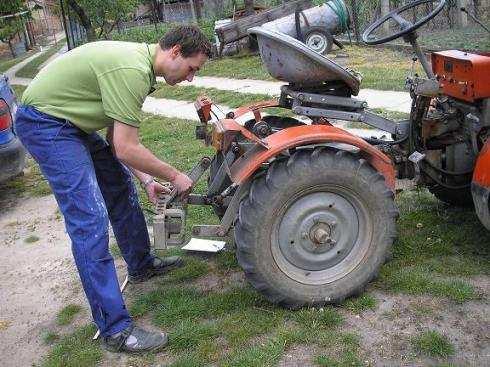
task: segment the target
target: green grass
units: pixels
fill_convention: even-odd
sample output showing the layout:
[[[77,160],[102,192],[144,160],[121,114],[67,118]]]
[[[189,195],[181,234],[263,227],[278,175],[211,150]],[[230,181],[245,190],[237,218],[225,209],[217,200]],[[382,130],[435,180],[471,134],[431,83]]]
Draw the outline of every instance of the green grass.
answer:
[[[24,242],[29,243],[33,243],[39,241],[40,239],[39,237],[35,235],[32,235],[28,237],[24,240]]]
[[[62,40],[55,46],[53,46],[29,62],[16,72],[16,77],[30,78],[34,78],[37,74],[42,64],[64,47],[66,40]]]
[[[472,209],[460,209],[447,206],[443,204],[425,190],[403,192],[397,199],[401,214],[398,224],[399,237],[394,245],[393,260],[383,266],[377,284],[386,290],[398,293],[403,293],[415,295],[426,294],[449,299],[459,303],[478,298],[478,292],[464,277],[490,274],[490,251],[488,247],[480,244],[490,242],[490,233],[484,229]]]
[[[404,91],[405,80],[411,69],[411,53],[408,53],[382,48],[348,45],[342,50],[335,50],[329,57],[336,62],[355,70],[363,75],[362,88],[370,88],[382,90],[389,90]],[[198,74],[201,76],[212,76],[239,79],[275,80],[269,74],[263,65],[259,56],[249,55],[245,55],[236,56],[213,60],[209,61]],[[421,66],[417,64],[416,71],[420,73],[422,72]],[[348,55],[345,59],[344,55]]]
[[[56,333],[53,331],[44,331],[41,336],[43,343],[47,345],[52,345],[52,344],[60,339],[60,336]]]
[[[421,33],[420,42],[424,47],[431,49],[456,49],[465,50],[488,51],[490,48],[490,38],[485,30],[479,26],[475,25],[461,29],[455,29],[427,32]],[[490,23],[487,21],[487,27],[490,27]],[[474,23],[469,19],[470,23]]]
[[[41,367],[92,367],[102,360],[102,350],[98,343],[93,342],[92,338],[96,330],[94,326],[90,325],[78,328],[72,333],[61,337],[59,341],[54,345],[46,357],[44,357],[41,363]]]
[[[276,310],[268,312],[258,309],[254,309],[253,308],[239,311],[226,316],[221,320],[220,325],[221,331],[227,341],[231,347],[239,347],[247,342],[246,341],[257,335],[263,334],[277,327],[283,321],[284,313],[282,310]]]
[[[280,359],[285,349],[286,341],[280,337],[274,337],[263,343],[246,348],[241,348],[229,354],[225,360],[221,365],[224,367],[239,367],[254,366],[258,367],[265,366],[275,366]]]
[[[82,310],[82,307],[78,305],[74,304],[70,304],[66,306],[60,311],[59,311],[56,317],[57,324],[61,326],[70,324],[78,313]]]
[[[212,60],[206,63],[204,67],[198,73],[199,76],[212,76],[237,79],[249,79],[270,80],[274,80],[269,74],[263,65],[259,56],[252,56],[247,54]]]
[[[196,279],[208,273],[209,271],[209,266],[207,262],[190,257],[186,256],[184,260],[185,260],[185,264],[182,268],[175,269],[170,273],[168,277],[171,281],[180,282]]]
[[[316,356],[315,361],[316,365],[328,367],[342,367],[347,366],[360,367],[365,365],[361,360],[359,351],[360,345],[360,341],[357,335],[350,333],[326,333],[320,336],[320,344],[327,353]]]
[[[421,333],[415,337],[412,338],[411,342],[414,349],[417,353],[430,357],[439,358],[446,358],[450,356],[454,355],[455,351],[454,347],[447,337],[443,335],[436,331],[430,330]]]
[[[179,279],[170,276],[162,279],[156,286],[154,291],[139,296],[130,307],[130,313],[138,318],[143,317],[151,319],[156,326],[169,331],[169,351],[178,357],[172,366],[195,366],[206,365],[213,361],[220,366],[265,366],[274,365],[282,356],[285,350],[293,344],[306,342],[321,346],[350,345],[352,354],[358,355],[358,337],[352,334],[340,334],[335,330],[343,324],[343,318],[335,308],[327,307],[320,309],[304,309],[297,311],[289,311],[269,303],[253,290],[247,287],[232,288],[205,292],[181,283]],[[212,268],[219,268],[221,264],[228,268],[231,261],[211,260]],[[217,340],[222,340],[226,348],[217,348]]]
[[[19,176],[7,181],[0,183],[0,190],[7,196],[11,196],[23,194],[30,196],[39,197],[51,194],[51,190],[48,183],[44,178],[37,163],[32,158],[28,158],[26,165],[26,169],[24,171],[24,175]]]
[[[235,252],[231,251],[220,251],[217,256],[217,260],[218,270],[224,273],[226,273],[233,270],[241,270],[236,258]]]
[[[21,62],[34,54],[34,51],[29,51],[23,55],[12,59],[3,60],[0,60],[0,73],[3,73],[15,65]]]
[[[347,300],[343,305],[346,309],[356,314],[359,314],[365,311],[369,310],[373,310],[376,308],[377,302],[375,298],[371,295],[366,293],[356,298],[352,298]]]
[[[316,357],[315,361],[318,366],[325,367],[342,367],[346,366],[353,367],[361,367],[365,365],[359,358],[356,354],[350,351],[346,351],[338,358],[331,357],[323,355]]]

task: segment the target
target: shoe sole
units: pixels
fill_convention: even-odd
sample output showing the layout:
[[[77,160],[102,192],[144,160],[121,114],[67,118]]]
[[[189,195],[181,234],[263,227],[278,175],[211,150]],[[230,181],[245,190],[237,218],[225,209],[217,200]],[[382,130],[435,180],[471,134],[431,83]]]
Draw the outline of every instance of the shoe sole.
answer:
[[[157,352],[165,348],[168,344],[168,336],[166,336],[165,339],[162,344],[159,345],[152,348],[150,348],[142,350],[130,350],[123,348],[119,350],[112,348],[104,343],[103,344],[104,349],[110,352],[115,353],[121,353],[136,354],[152,352]]]

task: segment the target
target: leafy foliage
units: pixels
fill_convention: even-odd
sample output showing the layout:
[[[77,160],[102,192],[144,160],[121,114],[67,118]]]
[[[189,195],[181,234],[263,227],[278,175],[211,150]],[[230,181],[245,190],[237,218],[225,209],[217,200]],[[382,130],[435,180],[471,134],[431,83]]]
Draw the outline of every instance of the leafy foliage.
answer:
[[[12,47],[11,42],[14,37],[21,31],[23,26],[21,20],[16,16],[5,18],[0,18],[0,42],[8,43],[13,57],[15,57]],[[23,5],[21,0],[11,0],[9,1],[4,1],[0,2],[0,16],[13,15],[22,11],[23,9]]]
[[[71,9],[76,13],[81,23],[86,30],[89,38],[108,38],[110,33],[111,33],[118,22],[128,19],[131,14],[136,8],[139,2],[138,0],[66,0]]]

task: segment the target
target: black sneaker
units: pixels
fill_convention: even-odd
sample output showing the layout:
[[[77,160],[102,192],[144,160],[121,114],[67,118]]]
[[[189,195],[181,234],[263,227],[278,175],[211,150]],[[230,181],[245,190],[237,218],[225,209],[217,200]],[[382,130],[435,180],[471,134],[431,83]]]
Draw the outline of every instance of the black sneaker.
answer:
[[[113,352],[126,352],[130,353],[151,352],[156,352],[168,344],[168,338],[165,333],[157,332],[151,332],[135,326],[131,326],[119,333],[103,338],[103,345],[106,350]]]
[[[141,283],[149,279],[154,276],[158,275],[162,275],[175,268],[183,267],[184,263],[181,257],[177,256],[173,256],[171,257],[165,257],[161,258],[157,257],[154,257],[153,262],[144,272],[136,275],[128,275],[128,281],[131,283]]]

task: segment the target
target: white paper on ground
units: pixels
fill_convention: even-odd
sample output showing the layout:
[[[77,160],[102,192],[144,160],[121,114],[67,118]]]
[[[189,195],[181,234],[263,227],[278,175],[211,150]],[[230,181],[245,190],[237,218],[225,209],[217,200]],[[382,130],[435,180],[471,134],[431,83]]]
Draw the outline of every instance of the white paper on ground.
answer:
[[[219,241],[206,239],[192,238],[191,239],[186,246],[182,247],[183,250],[192,251],[215,252],[217,252],[223,249],[225,245],[225,241]]]

